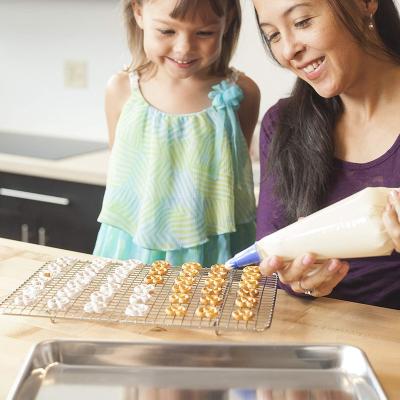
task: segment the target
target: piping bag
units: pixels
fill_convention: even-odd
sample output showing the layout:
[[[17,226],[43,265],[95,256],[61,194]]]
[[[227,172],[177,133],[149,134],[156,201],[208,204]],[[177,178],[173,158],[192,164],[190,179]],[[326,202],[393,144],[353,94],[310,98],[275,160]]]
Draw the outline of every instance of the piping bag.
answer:
[[[293,223],[257,241],[251,246],[237,254],[225,263],[226,267],[235,269],[251,264],[257,264],[268,256],[279,256],[285,261],[290,261],[303,254],[312,253],[320,260],[335,258],[341,259],[390,255],[394,249],[394,244],[384,227],[382,219],[382,214],[386,207],[390,191],[398,189],[381,187],[368,187],[350,196]]]

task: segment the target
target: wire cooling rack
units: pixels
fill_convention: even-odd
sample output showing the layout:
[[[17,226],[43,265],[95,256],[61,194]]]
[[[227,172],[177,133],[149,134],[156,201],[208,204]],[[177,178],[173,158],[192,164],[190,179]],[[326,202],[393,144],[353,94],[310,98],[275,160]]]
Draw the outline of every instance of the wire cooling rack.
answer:
[[[89,313],[84,312],[84,306],[89,300],[91,293],[99,289],[102,284],[106,282],[106,277],[122,264],[117,261],[110,261],[104,269],[100,271],[78,297],[72,300],[67,309],[63,310],[49,310],[47,306],[48,300],[54,298],[58,290],[62,289],[73,276],[92,262],[88,260],[76,260],[64,271],[62,275],[48,283],[37,299],[35,303],[30,305],[16,305],[15,300],[32,281],[39,276],[50,262],[46,263],[0,303],[0,314],[39,317],[49,317],[54,323],[59,319],[69,319],[124,323],[129,323],[167,327],[171,326],[178,327],[215,329],[217,335],[222,330],[244,330],[263,331],[270,326],[275,305],[277,281],[276,275],[261,278],[259,282],[257,303],[254,309],[256,315],[249,321],[238,321],[232,318],[232,312],[235,308],[236,293],[239,287],[242,271],[238,270],[230,271],[223,288],[223,300],[218,309],[218,315],[213,319],[207,319],[196,316],[195,311],[200,304],[201,290],[204,286],[209,269],[203,267],[197,276],[190,293],[190,299],[185,316],[177,317],[166,316],[165,310],[169,304],[169,297],[175,280],[181,271],[181,267],[170,268],[162,284],[157,285],[149,303],[150,308],[146,316],[134,317],[126,316],[125,311],[134,287],[144,282],[151,266],[142,265],[132,271],[110,301],[105,311],[101,314]]]

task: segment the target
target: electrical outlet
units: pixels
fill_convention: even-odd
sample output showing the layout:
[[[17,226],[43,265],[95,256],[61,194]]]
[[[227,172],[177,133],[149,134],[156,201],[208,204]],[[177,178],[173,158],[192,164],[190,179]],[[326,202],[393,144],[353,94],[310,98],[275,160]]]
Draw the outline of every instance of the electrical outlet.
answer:
[[[67,88],[87,88],[87,61],[66,60],[64,63],[64,86]]]

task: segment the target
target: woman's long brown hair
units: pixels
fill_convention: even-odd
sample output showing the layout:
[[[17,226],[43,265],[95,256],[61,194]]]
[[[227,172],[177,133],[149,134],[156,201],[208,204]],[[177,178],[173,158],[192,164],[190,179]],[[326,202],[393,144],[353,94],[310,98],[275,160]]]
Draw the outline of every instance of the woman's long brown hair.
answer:
[[[290,97],[284,101],[284,106],[280,112],[277,130],[273,137],[268,158],[267,173],[272,175],[275,183],[274,191],[286,211],[287,223],[291,223],[320,209],[326,197],[332,175],[334,156],[334,130],[337,121],[343,111],[342,103],[339,97],[327,98],[320,97],[309,84],[298,78],[295,84]],[[363,49],[377,57],[387,58],[400,65],[400,23],[399,12],[392,0],[381,0],[374,18],[374,24],[377,35],[374,39],[368,34],[367,25],[369,21],[362,21],[361,12],[356,0],[326,0],[339,20]],[[271,52],[267,41],[260,29],[264,44],[267,50]]]

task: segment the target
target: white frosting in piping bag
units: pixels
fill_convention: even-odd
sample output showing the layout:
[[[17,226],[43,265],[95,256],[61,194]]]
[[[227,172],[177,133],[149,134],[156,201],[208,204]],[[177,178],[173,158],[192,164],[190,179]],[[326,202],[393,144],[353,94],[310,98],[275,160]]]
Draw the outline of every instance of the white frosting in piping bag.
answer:
[[[367,188],[267,236],[256,242],[256,249],[262,259],[270,255],[277,255],[289,260],[309,252],[315,254],[318,259],[369,257],[373,256],[390,255],[394,248],[394,244],[385,230],[382,220],[382,214],[386,206],[390,191],[395,189],[379,187],[381,188]]]

